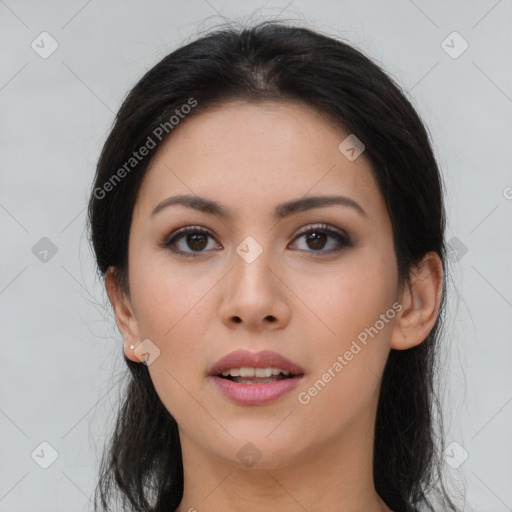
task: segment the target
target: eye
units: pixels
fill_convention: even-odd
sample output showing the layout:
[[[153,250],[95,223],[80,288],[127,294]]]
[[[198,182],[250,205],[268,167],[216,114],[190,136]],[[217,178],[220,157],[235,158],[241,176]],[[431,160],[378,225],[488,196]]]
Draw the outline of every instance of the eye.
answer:
[[[344,247],[351,246],[352,244],[350,237],[342,231],[334,229],[325,224],[320,224],[320,225],[309,227],[298,234],[295,240],[304,237],[307,245],[312,250],[304,249],[308,252],[333,253],[337,253]],[[333,249],[323,250],[328,243],[329,238],[335,241]]]
[[[185,255],[187,257],[195,257],[203,253],[208,245],[208,238],[215,239],[209,230],[207,230],[198,226],[189,226],[175,231],[162,245],[174,252]],[[217,249],[222,247],[217,243]],[[190,252],[185,249],[189,248],[193,251]]]
[[[186,257],[196,257],[207,251],[209,242],[209,238],[216,242],[210,245],[210,250],[222,248],[210,231],[199,226],[187,226],[176,231],[169,236],[161,245],[175,253],[180,254]],[[353,245],[350,238],[344,231],[334,229],[325,224],[309,227],[298,234],[294,240],[304,238],[308,248],[302,250],[324,254],[336,253],[340,251],[345,247]],[[329,239],[334,240],[333,248],[325,250],[325,247],[329,245]]]

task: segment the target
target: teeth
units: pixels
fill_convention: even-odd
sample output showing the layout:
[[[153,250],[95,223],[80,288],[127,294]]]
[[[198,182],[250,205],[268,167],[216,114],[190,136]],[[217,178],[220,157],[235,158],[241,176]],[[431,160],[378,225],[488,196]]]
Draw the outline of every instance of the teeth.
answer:
[[[271,377],[272,375],[272,368],[268,367],[269,368],[256,368],[255,371],[255,377]]]
[[[283,370],[279,368],[270,367],[262,368],[240,367],[242,368],[235,368],[227,369],[222,371],[222,376],[227,377],[227,376],[238,377],[251,377],[266,378],[279,375],[281,373],[286,376],[287,376],[291,373],[287,370]]]
[[[255,375],[255,370],[254,368],[246,367],[242,367],[239,369],[240,377],[254,377]]]

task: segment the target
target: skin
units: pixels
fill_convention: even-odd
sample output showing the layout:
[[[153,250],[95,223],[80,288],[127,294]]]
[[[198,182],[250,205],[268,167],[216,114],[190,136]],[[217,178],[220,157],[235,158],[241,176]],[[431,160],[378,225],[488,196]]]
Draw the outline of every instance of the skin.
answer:
[[[373,429],[382,374],[390,348],[403,350],[423,342],[436,321],[442,288],[442,265],[437,255],[431,252],[411,274],[411,286],[399,287],[390,218],[364,153],[351,162],[337,148],[348,134],[311,108],[299,103],[250,103],[234,101],[182,121],[153,158],[134,207],[129,244],[129,294],[123,292],[111,271],[106,276],[106,286],[124,342],[125,355],[135,361],[141,361],[129,347],[148,337],[161,352],[148,367],[158,395],[179,426],[185,477],[184,496],[178,511],[221,512],[237,510],[294,512],[308,510],[390,511],[375,491],[372,472]],[[207,376],[209,368],[223,356],[237,349],[276,351],[306,369],[303,384],[271,405],[240,406],[225,398]],[[298,392],[307,391],[351,346],[352,341],[398,301],[402,308],[306,406],[298,401]],[[310,195],[347,195],[365,210],[364,216],[354,208],[334,204],[300,212],[278,221],[273,216],[275,205]],[[151,211],[163,200],[176,194],[191,194],[218,201],[233,213],[229,220],[182,206],[169,206],[152,217]],[[174,248],[199,255],[190,259],[161,245],[176,229],[193,224],[211,230],[214,239],[206,235],[195,245],[183,237]],[[297,232],[320,223],[347,233],[353,243],[347,246],[326,235],[317,242]],[[248,264],[235,250],[247,236],[253,237],[264,250],[254,262]],[[236,455],[250,441],[262,458],[250,469]]]

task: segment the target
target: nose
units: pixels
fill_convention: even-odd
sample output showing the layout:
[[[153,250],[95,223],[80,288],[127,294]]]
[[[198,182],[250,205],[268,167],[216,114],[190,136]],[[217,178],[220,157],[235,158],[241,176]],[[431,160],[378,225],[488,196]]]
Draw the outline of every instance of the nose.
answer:
[[[282,329],[290,322],[291,312],[289,301],[290,293],[283,279],[279,274],[278,266],[272,263],[264,251],[257,259],[251,262],[247,262],[237,254],[234,255],[234,267],[227,277],[224,283],[223,296],[220,311],[221,321],[230,328],[247,329],[254,331],[261,331],[267,329]]]

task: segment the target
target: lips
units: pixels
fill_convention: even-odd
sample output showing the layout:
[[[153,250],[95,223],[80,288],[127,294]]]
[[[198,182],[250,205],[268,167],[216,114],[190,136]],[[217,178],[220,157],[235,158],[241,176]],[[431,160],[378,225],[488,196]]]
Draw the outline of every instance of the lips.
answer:
[[[209,372],[209,378],[226,399],[238,405],[249,406],[262,406],[274,403],[288,395],[297,387],[304,378],[304,370],[299,365],[272,351],[263,351],[255,353],[243,350],[239,350],[226,355],[213,365]],[[252,374],[251,369],[271,369],[273,377],[247,377],[248,374]],[[232,373],[236,374],[241,372],[243,376],[233,378],[226,375]],[[274,375],[274,371],[280,371],[279,375]]]
[[[275,352],[271,351],[250,352],[245,350],[238,350],[223,357],[213,365],[209,372],[209,376],[221,376],[222,372],[229,369],[246,367],[255,368],[277,368],[288,371],[291,376],[304,375],[304,369],[297,364]]]

